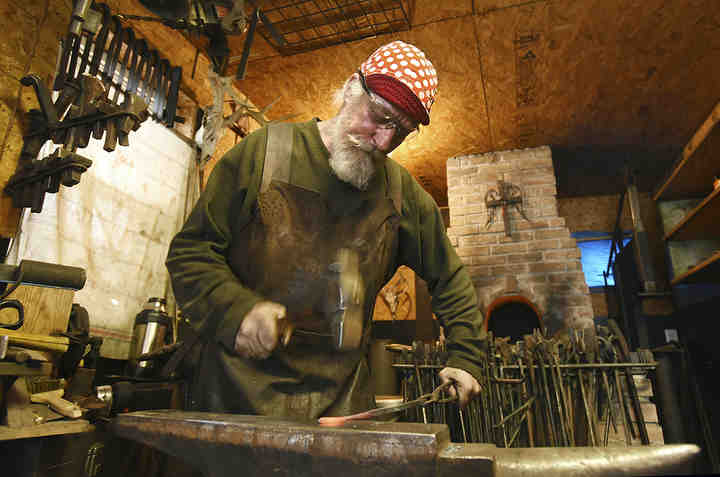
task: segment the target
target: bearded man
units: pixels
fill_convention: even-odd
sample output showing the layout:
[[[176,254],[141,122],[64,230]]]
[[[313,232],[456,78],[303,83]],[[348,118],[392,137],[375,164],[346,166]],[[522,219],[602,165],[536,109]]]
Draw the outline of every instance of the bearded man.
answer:
[[[451,381],[462,405],[479,392],[478,344],[482,322],[473,285],[447,238],[441,214],[434,201],[402,166],[386,157],[422,124],[427,125],[437,90],[437,72],[421,50],[401,41],[394,41],[376,50],[347,81],[340,92],[340,112],[330,120],[288,125],[273,125],[250,134],[219,161],[190,217],[170,245],[167,263],[177,301],[202,337],[191,389],[191,407],[197,410],[265,415],[301,419],[350,414],[374,407],[374,394],[369,383],[367,358],[372,312],[376,295],[401,264],[408,266],[429,283],[433,310],[445,330],[448,355],[447,367],[439,373],[443,382]],[[352,263],[360,299],[362,338],[355,349],[338,351],[329,340],[328,296],[347,263]],[[279,330],[286,315],[294,318],[298,331],[286,346],[279,346]]]

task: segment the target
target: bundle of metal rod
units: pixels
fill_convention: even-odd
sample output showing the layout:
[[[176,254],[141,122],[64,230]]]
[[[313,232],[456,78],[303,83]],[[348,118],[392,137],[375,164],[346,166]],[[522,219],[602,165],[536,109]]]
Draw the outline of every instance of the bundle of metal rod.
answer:
[[[405,421],[448,424],[452,441],[492,443],[500,447],[530,447],[607,446],[613,436],[628,445],[649,444],[633,374],[645,374],[657,367],[651,357],[644,356],[643,362],[629,362],[630,355],[617,327],[606,328],[599,325],[592,337],[575,331],[550,338],[537,332],[516,343],[509,343],[509,338],[489,338],[484,342],[479,381],[482,387],[481,394],[462,409],[454,402],[407,410],[403,417]],[[401,372],[403,400],[410,401],[440,385],[438,373],[445,365],[447,353],[442,343],[416,343],[412,347],[398,348],[394,366]]]

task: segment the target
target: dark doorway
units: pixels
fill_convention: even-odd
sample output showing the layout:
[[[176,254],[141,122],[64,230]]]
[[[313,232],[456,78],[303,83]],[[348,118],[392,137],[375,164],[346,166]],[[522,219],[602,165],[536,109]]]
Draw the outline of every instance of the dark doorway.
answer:
[[[493,309],[488,318],[488,330],[493,332],[494,337],[511,337],[510,342],[521,341],[526,334],[532,334],[533,330],[541,327],[538,316],[533,308],[525,303],[517,301],[512,301],[500,305]]]

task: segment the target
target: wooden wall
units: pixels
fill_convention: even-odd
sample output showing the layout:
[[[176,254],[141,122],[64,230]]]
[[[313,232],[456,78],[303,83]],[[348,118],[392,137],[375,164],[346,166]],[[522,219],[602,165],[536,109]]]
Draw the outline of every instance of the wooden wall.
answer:
[[[273,118],[299,113],[298,121],[315,117],[328,118],[334,113],[330,96],[376,47],[395,39],[412,42],[425,51],[439,71],[439,93],[431,115],[431,123],[418,138],[400,147],[393,156],[424,184],[441,206],[446,204],[445,161],[459,155],[542,145],[638,147],[658,152],[658,159],[671,159],[667,151],[680,150],[717,101],[720,65],[716,60],[720,39],[716,29],[720,6],[717,0],[443,0],[418,0],[409,2],[412,30],[358,41],[283,58],[260,38],[255,41],[241,89],[260,105],[281,98],[269,116]],[[241,48],[243,37],[232,40],[233,48]]]
[[[70,0],[34,0],[30,1],[14,0],[7,0],[0,3],[0,29],[3,33],[3,39],[0,43],[0,189],[3,188],[15,170],[22,146],[23,120],[23,113],[32,108],[38,108],[33,89],[20,86],[19,80],[24,76],[32,72],[48,82],[52,79],[55,66],[59,40],[67,28],[72,4]],[[18,209],[13,208],[11,198],[0,192],[0,236],[9,237],[15,234],[20,213]]]

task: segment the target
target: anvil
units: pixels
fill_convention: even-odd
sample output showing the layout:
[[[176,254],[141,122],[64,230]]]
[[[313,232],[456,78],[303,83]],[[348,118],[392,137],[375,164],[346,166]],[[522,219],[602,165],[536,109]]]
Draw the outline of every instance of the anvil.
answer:
[[[665,475],[689,474],[700,450],[696,445],[684,444],[611,448],[589,447],[549,448],[498,448],[491,444],[451,444],[447,425],[365,421],[351,421],[339,427],[328,427],[308,422],[297,422],[257,416],[161,410],[118,414],[109,427],[118,436],[146,444],[166,453],[183,459],[210,477],[251,476],[255,477],[312,476],[373,477],[408,476],[419,477],[494,476],[499,477],[598,476]]]

